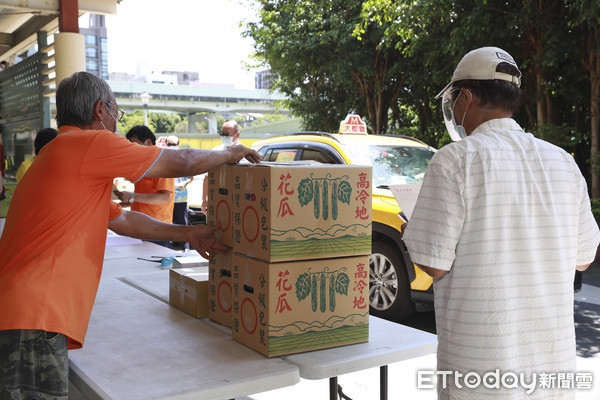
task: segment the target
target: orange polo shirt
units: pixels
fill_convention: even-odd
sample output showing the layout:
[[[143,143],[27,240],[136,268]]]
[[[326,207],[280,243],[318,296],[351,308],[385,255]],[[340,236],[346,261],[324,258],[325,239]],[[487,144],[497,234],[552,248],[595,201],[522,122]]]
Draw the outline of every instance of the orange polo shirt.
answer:
[[[137,145],[118,135],[107,131],[84,131],[76,127],[63,126],[55,139],[45,146],[14,192],[0,243],[0,330],[19,329],[36,329],[66,334],[70,348],[80,348],[83,344],[102,269],[108,222],[123,215],[120,206],[110,200],[114,177],[125,177],[134,182],[142,178],[161,155],[162,149]]]
[[[171,192],[167,203],[157,204],[147,204],[134,201],[131,205],[131,210],[141,212],[158,220],[171,224],[173,220],[174,198],[175,180],[174,178],[164,178],[153,177],[149,178],[143,178],[135,183],[135,193],[155,193],[162,190]]]

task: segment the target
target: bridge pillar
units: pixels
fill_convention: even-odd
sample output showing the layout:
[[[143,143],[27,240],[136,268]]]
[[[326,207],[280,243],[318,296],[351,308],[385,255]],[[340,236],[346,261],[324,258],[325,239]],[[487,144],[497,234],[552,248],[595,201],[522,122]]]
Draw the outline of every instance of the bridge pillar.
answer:
[[[188,132],[191,133],[198,133],[196,127],[196,123],[198,123],[202,121],[202,116],[198,114],[189,114],[188,117]]]
[[[199,123],[206,119],[208,123],[208,134],[217,134],[217,113],[209,113],[207,114],[188,114],[188,131],[191,133],[198,133],[196,127],[196,123]]]
[[[215,113],[208,113],[208,133],[211,134],[217,134],[217,114]]]

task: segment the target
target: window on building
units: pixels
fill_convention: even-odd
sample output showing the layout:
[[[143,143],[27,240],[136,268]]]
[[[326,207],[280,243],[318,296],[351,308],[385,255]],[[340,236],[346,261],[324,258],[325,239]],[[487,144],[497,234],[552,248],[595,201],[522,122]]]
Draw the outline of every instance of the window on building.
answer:
[[[107,38],[103,37],[100,38],[100,44],[101,58],[105,64],[108,59],[108,51]]]
[[[97,37],[93,35],[86,35],[85,38],[85,43],[89,45],[97,45]]]
[[[98,58],[98,53],[97,48],[93,47],[87,47],[86,50],[86,57],[89,58]]]
[[[89,71],[98,71],[98,62],[94,60],[87,60],[86,63],[86,70]]]

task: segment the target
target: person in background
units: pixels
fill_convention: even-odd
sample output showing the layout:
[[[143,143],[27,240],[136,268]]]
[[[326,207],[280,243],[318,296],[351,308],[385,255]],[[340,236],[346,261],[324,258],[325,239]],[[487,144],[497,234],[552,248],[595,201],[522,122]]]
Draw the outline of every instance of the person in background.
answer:
[[[17,183],[20,182],[23,177],[39,153],[42,148],[48,143],[56,137],[58,132],[52,128],[44,128],[37,132],[36,136],[34,140],[34,156],[28,158],[23,161],[17,171],[16,177]]]
[[[179,146],[179,139],[177,136],[173,135],[169,135],[166,139],[166,147],[171,147],[178,148]]]
[[[0,398],[68,400],[68,349],[78,349],[83,345],[101,275],[108,228],[118,234],[147,240],[186,241],[204,257],[209,258],[226,249],[214,236],[215,229],[205,225],[183,226],[164,223],[139,212],[123,210],[120,205],[111,200],[113,180],[120,176],[134,182],[146,177],[170,178],[200,174],[225,163],[233,164],[244,158],[259,163],[260,157],[256,152],[239,145],[220,151],[189,149],[176,150],[137,145],[114,133],[123,114],[110,87],[104,80],[87,72],[77,72],[59,83],[56,94],[56,118],[60,133],[40,153],[13,195],[0,245]]]
[[[223,125],[221,131],[220,138],[222,143],[212,149],[216,150],[221,150],[233,146],[240,144],[239,139],[241,135],[237,121],[233,120],[227,120]],[[203,197],[202,210],[205,215],[207,215],[208,199],[208,181],[205,174],[203,182],[203,188],[202,195]]]
[[[573,278],[575,270],[585,270],[594,259],[600,240],[600,233],[591,211],[586,182],[572,156],[560,148],[526,133],[511,116],[519,107],[521,73],[512,57],[504,50],[494,47],[483,47],[466,54],[455,69],[452,80],[440,93],[447,130],[456,141],[440,149],[430,161],[412,216],[405,229],[404,239],[413,262],[434,279],[434,300],[438,342],[438,399],[575,399],[574,387],[531,388],[518,383],[512,387],[497,382],[507,373],[522,376],[528,384],[545,373],[576,374],[576,348],[573,309]],[[496,383],[473,385],[475,375],[465,384],[465,374],[475,374],[482,377],[499,372]]]
[[[187,187],[194,179],[193,175],[192,177],[181,177],[175,178],[174,206],[173,213],[173,224],[189,225],[188,216],[188,194]],[[166,147],[179,148],[179,139],[176,135],[171,135],[166,138]],[[173,248],[180,248],[184,250],[189,249],[189,243],[173,242]]]
[[[146,177],[139,180],[134,183],[134,192],[124,191],[114,191],[115,195],[125,204],[129,205],[132,211],[136,211],[141,212],[165,223],[172,223],[173,219],[175,180],[174,178],[151,177]],[[126,138],[133,143],[145,146],[156,146],[156,138],[148,126],[138,125],[131,128],[126,134]],[[170,247],[171,243],[163,241],[154,241],[155,243],[166,247]]]

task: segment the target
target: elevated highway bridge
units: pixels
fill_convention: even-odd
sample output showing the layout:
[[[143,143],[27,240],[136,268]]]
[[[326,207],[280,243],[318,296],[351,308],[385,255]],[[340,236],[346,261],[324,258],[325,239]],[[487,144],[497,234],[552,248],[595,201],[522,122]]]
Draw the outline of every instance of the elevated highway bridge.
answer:
[[[267,114],[277,112],[287,115],[289,111],[281,108],[280,102],[287,98],[282,94],[265,90],[239,89],[224,87],[159,84],[108,80],[108,82],[115,94],[116,100],[121,109],[128,110],[143,109],[144,105],[140,95],[146,92],[152,96],[148,103],[148,110],[156,112],[166,111],[189,115],[189,133],[195,133],[196,122],[201,122],[204,116],[208,119],[209,133],[217,133],[217,115],[227,115],[237,113],[260,113]]]

